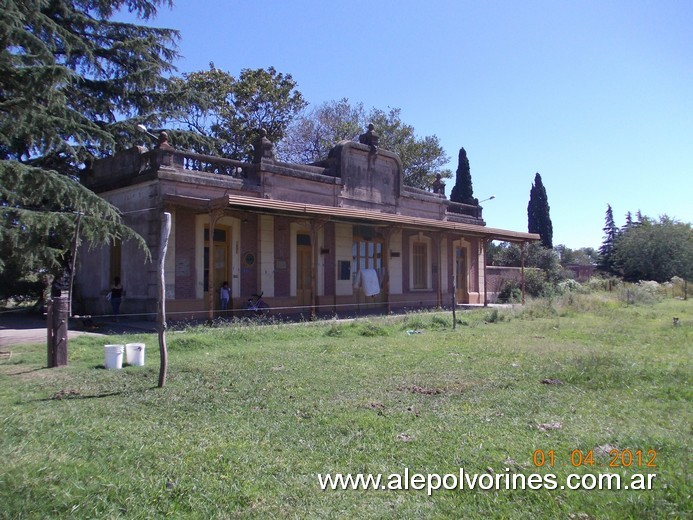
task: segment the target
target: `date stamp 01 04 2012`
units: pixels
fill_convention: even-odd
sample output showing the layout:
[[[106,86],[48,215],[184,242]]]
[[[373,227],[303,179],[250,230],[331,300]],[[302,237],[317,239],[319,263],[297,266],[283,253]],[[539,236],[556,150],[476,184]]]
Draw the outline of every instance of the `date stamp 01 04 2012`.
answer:
[[[626,449],[622,450],[614,448],[608,452],[609,461],[607,467],[612,468],[656,468],[657,451],[653,449],[646,450],[634,450]],[[546,450],[538,449],[533,452],[533,464],[537,467],[554,467],[560,456],[555,450]],[[587,466],[591,467],[595,465],[594,450],[583,451],[578,449],[575,449],[570,452],[569,461],[573,467],[580,467]]]

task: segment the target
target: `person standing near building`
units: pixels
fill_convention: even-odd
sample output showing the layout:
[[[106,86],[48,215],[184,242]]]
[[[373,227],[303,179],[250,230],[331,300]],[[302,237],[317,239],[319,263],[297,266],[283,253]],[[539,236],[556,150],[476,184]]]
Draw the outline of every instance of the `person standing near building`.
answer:
[[[220,289],[220,296],[221,310],[226,311],[229,305],[231,294],[230,288],[228,282],[224,281]]]
[[[109,292],[112,309],[117,321],[120,313],[120,307],[124,293],[124,290],[121,281],[120,277],[115,277],[114,282]]]

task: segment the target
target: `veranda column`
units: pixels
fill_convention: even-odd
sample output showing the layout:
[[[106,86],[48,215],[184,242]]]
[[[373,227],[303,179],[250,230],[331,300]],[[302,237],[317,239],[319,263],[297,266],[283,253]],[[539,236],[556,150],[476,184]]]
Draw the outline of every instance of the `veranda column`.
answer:
[[[480,240],[483,247],[482,256],[483,254],[483,267],[484,289],[484,307],[488,307],[487,290],[487,263],[486,254],[487,250],[490,240],[484,238]]]
[[[318,225],[316,221],[311,221],[310,230],[312,259],[311,280],[311,289],[310,318],[314,320],[316,309],[316,279],[318,267]]]
[[[311,294],[310,315],[311,319],[315,317],[317,302],[317,274],[318,270],[319,248],[318,242],[319,232],[323,227],[327,221],[327,219],[315,219],[310,222],[310,233],[312,257],[311,282]]]
[[[525,248],[526,242],[522,242],[521,249],[521,283],[522,301],[522,305],[526,304],[525,303],[525,273],[524,268]]]
[[[383,238],[382,265],[383,269],[383,279],[382,290],[385,296],[386,309],[389,314],[391,311],[390,286],[390,263],[391,245],[390,247],[392,234],[396,232],[400,229],[397,225],[389,228],[384,228],[380,231]]]
[[[208,320],[211,324],[214,318],[215,287],[214,283],[214,230],[217,222],[223,214],[223,210],[210,210],[209,215],[208,249],[208,314]]]
[[[440,308],[442,307],[442,245],[445,237],[445,233],[436,233],[435,238],[437,245],[436,249],[437,253],[437,307]]]

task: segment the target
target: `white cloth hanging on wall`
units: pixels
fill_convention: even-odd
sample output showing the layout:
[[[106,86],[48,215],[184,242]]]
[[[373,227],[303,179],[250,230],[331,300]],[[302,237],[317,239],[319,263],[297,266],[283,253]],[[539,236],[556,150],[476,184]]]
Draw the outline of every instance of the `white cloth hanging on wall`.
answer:
[[[361,279],[361,285],[363,289],[366,296],[373,296],[380,293],[380,283],[378,277],[377,271],[374,269],[360,269]]]

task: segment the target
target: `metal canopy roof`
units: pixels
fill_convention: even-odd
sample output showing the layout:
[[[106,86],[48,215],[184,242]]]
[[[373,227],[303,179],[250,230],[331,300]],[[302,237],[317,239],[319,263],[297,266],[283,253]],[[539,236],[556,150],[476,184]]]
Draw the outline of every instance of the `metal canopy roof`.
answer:
[[[189,197],[173,196],[164,197],[167,201],[200,207],[203,203],[209,209],[221,209],[225,207],[236,208],[241,208],[248,211],[259,211],[296,216],[301,215],[308,217],[326,217],[333,221],[381,223],[398,224],[403,226],[454,232],[486,238],[492,240],[515,242],[535,241],[540,239],[539,234],[513,231],[451,221],[417,217],[406,215],[379,212],[353,208],[336,207],[235,195],[226,195],[220,198],[211,200],[197,199],[193,202]]]
[[[260,198],[256,197],[246,197],[238,195],[228,195],[213,201],[213,207],[224,207],[242,208],[249,211],[260,210],[295,216],[302,215],[309,217],[323,216],[335,221],[364,222],[398,224],[410,227],[416,227],[429,229],[433,228],[443,231],[456,231],[467,235],[471,235],[509,242],[523,242],[539,240],[540,236],[535,233],[526,233],[445,220],[415,217],[393,213],[384,213],[353,208],[344,208]]]

